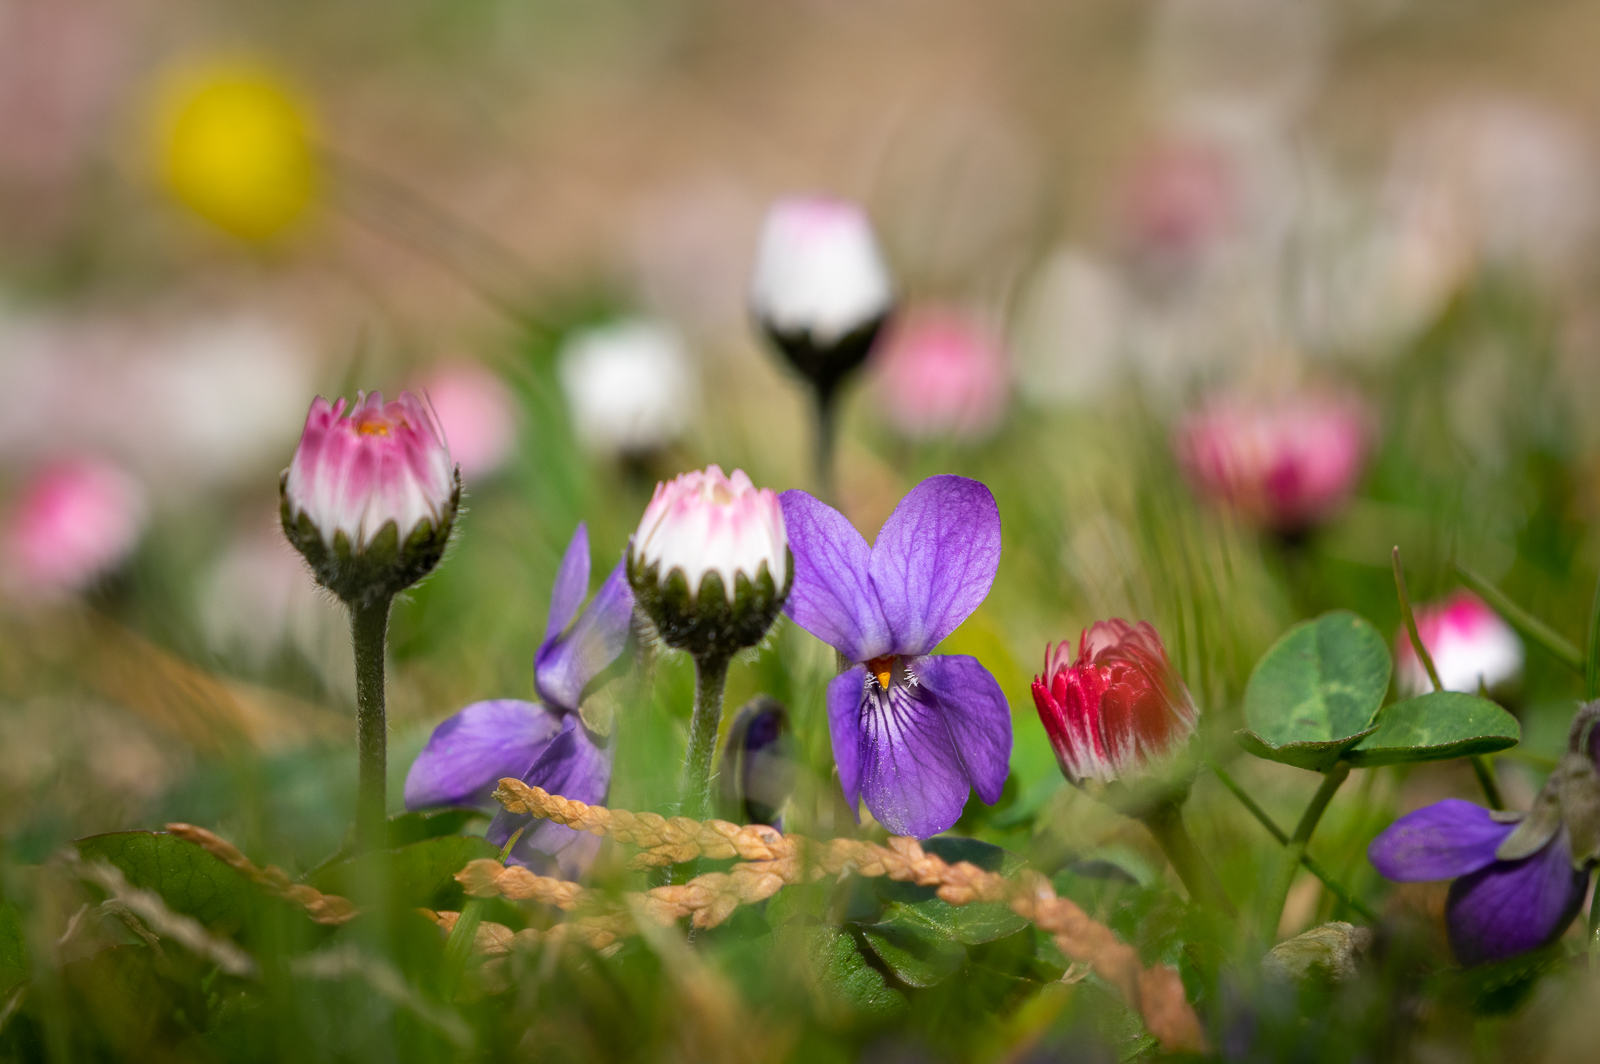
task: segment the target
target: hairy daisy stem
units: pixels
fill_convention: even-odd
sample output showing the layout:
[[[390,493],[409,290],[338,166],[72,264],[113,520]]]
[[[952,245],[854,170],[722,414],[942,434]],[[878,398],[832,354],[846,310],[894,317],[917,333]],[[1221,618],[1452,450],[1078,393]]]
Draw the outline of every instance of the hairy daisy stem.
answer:
[[[1183,821],[1181,806],[1177,801],[1167,800],[1159,803],[1141,818],[1167,857],[1194,902],[1207,906],[1229,917],[1237,915],[1219,880],[1189,834]]]
[[[711,770],[722,712],[729,658],[724,654],[707,654],[695,658],[696,686],[693,711],[681,789],[681,815],[697,820],[704,819],[708,812],[710,803]]]
[[[1342,761],[1325,773],[1323,781],[1303,815],[1294,834],[1288,841],[1268,892],[1263,899],[1261,937],[1266,949],[1275,943],[1290,888],[1305,855],[1311,837],[1332,798],[1349,774],[1350,767]]]
[[[356,845],[359,852],[383,848],[386,841],[386,785],[387,773],[384,674],[386,633],[392,599],[385,596],[373,601],[351,605],[351,622],[356,672],[358,717],[358,790],[356,816]]]

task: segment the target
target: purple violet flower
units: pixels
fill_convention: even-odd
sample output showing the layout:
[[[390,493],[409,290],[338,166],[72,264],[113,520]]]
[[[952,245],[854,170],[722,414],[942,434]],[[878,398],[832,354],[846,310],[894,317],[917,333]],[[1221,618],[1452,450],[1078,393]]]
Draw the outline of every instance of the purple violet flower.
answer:
[[[1000,521],[994,497],[981,482],[942,474],[923,481],[903,498],[870,546],[842,514],[802,491],[789,490],[780,497],[796,569],[786,611],[794,621],[856,664],[830,682],[827,692],[830,735],[845,797],[854,810],[861,799],[876,819],[892,832],[925,838],[950,828],[960,816],[971,788],[989,805],[997,801],[1008,772],[1012,738],[1010,709],[997,681],[973,656],[929,653],[979,606],[992,586],[1000,555]]]
[[[542,703],[503,699],[475,702],[440,724],[412,765],[404,787],[407,810],[452,805],[499,809],[490,797],[500,778],[515,777],[549,792],[592,804],[605,801],[611,770],[611,750],[591,736],[578,713],[585,687],[623,653],[629,632],[633,598],[621,561],[607,577],[586,610],[579,612],[589,583],[590,561],[586,527],[580,522],[560,564],[553,589],[545,639],[535,655],[534,685]],[[598,850],[599,838],[546,820],[525,831],[510,854],[510,861],[547,872],[554,865],[568,879],[582,874]],[[501,811],[497,812],[485,836],[491,842],[503,846],[517,829],[529,826],[533,818]]]
[[[1458,799],[1447,799],[1402,816],[1371,842],[1368,859],[1383,876],[1401,882],[1453,879],[1446,904],[1446,922],[1450,945],[1460,963],[1469,966],[1503,959],[1547,945],[1565,932],[1583,903],[1591,869],[1600,855],[1600,776],[1588,730],[1600,714],[1600,702],[1587,704],[1574,718],[1568,749],[1527,814],[1494,812]]]

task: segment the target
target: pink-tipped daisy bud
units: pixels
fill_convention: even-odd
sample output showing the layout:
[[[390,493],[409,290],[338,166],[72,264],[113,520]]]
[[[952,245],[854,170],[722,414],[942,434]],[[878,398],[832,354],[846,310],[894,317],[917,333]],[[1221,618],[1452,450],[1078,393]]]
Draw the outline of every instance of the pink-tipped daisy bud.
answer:
[[[700,655],[727,655],[761,641],[783,606],[792,583],[792,567],[782,508],[771,489],[757,489],[741,469],[726,477],[716,464],[659,484],[630,544],[626,570],[637,600],[667,645]]]
[[[1076,660],[1071,659],[1071,646],[1064,642],[1047,651],[1044,674],[1034,679],[1031,691],[1063,774],[1075,785],[1090,780],[1107,783],[1139,776],[1154,762],[1174,752],[1197,729],[1198,711],[1189,693],[1173,669],[1157,632],[1145,621],[1133,626],[1118,618],[1097,623],[1081,634]]]
[[[94,458],[78,457],[58,460],[43,467],[28,481],[14,507],[5,531],[7,582],[21,595],[45,597],[81,589],[122,562],[137,544],[147,515],[143,493],[136,481],[117,468]]]
[[[320,396],[313,402],[298,449],[280,484],[282,526],[290,541],[308,560],[318,581],[351,605],[383,599],[418,582],[439,562],[460,504],[460,479],[433,411],[407,391],[386,405],[380,392],[361,397],[347,410],[343,397],[331,405]]]
[[[1477,693],[1481,687],[1491,690],[1518,677],[1523,665],[1523,645],[1510,625],[1471,592],[1462,590],[1443,601],[1419,607],[1415,613],[1418,632],[1446,691]],[[1403,627],[1397,636],[1397,683],[1404,694],[1418,695],[1432,691],[1432,682]]]
[[[755,317],[785,357],[823,394],[828,394],[865,359],[893,304],[892,286],[870,224],[861,208],[850,202],[821,197],[797,197],[778,200],[768,212],[759,246],[750,297]]]

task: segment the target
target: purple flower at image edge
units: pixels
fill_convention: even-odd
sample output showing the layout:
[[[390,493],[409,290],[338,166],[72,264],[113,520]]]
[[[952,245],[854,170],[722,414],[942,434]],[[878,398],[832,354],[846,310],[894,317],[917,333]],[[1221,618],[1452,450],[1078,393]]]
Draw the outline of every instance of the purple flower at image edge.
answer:
[[[1599,699],[1580,706],[1569,727],[1568,747],[1526,814],[1492,812],[1462,800],[1446,799],[1401,817],[1374,839],[1368,850],[1370,863],[1383,875],[1396,882],[1453,879],[1446,904],[1446,923],[1452,951],[1467,966],[1503,959],[1550,944],[1568,928],[1583,903],[1590,871],[1600,856],[1600,763],[1594,747],[1600,708]]]
[[[587,608],[579,612],[589,584],[590,564],[586,527],[580,522],[560,564],[553,589],[545,639],[535,655],[534,681],[541,703],[510,699],[475,702],[438,725],[412,765],[404,787],[407,810],[456,805],[498,810],[491,796],[500,778],[514,777],[548,792],[592,804],[604,802],[611,774],[611,749],[594,741],[577,713],[585,687],[619,657],[626,645],[633,602],[622,562],[611,571]],[[499,809],[485,834],[489,842],[503,846],[520,827],[526,829],[510,853],[510,861],[540,870],[558,869],[568,879],[581,875],[598,851],[599,838],[546,820],[529,828],[533,818]]]
[[[979,606],[992,586],[1000,555],[1000,521],[994,497],[981,482],[942,474],[923,481],[903,498],[870,546],[844,516],[803,491],[789,490],[780,497],[795,565],[793,584],[785,610],[795,622],[857,664],[828,683],[827,702],[832,744],[845,797],[854,809],[862,799],[875,818],[892,832],[925,838],[950,828],[959,818],[971,789],[987,804],[997,801],[1008,773],[1012,739],[1010,709],[997,681],[973,656],[929,653]]]

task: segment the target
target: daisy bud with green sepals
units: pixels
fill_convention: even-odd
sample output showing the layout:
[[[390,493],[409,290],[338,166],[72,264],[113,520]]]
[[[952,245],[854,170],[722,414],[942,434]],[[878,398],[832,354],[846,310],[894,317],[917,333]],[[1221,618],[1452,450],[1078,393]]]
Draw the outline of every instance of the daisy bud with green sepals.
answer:
[[[633,538],[629,552],[628,573],[636,597],[667,645],[699,657],[710,655],[725,657],[761,641],[783,606],[792,576],[782,508],[771,489],[757,489],[741,469],[727,477],[716,464],[705,470],[687,473],[658,486]]]
[[[384,699],[384,665],[387,624],[392,596],[426,577],[441,559],[459,508],[461,485],[441,427],[430,407],[405,391],[387,405],[379,392],[359,397],[348,410],[342,397],[331,405],[320,396],[313,402],[297,452],[280,482],[280,513],[286,536],[309,563],[317,580],[341,598],[350,609],[357,679],[359,770],[356,841],[363,850],[382,846],[386,832],[386,729]]]
[[[628,549],[627,574],[637,602],[667,646],[690,652],[696,663],[697,685],[683,785],[683,814],[701,817],[709,805],[709,773],[716,742],[728,662],[735,652],[760,642],[775,621],[789,593],[793,571],[782,508],[771,489],[757,489],[741,469],[728,476],[714,465],[658,485]]]
[[[396,401],[385,403],[380,392],[360,397],[348,410],[342,397],[331,404],[320,396],[313,402],[298,449],[281,482],[281,517],[286,535],[309,562],[317,580],[349,604],[385,599],[421,580],[439,562],[451,531],[460,500],[460,481],[442,430],[431,409],[411,393],[404,391]]]

